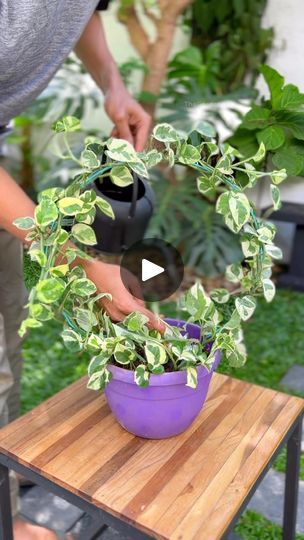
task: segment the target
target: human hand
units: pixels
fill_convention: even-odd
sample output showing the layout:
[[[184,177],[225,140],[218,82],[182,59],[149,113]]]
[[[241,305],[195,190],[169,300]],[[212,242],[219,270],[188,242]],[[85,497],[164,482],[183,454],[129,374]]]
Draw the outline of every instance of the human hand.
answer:
[[[137,102],[132,98],[123,85],[118,84],[115,88],[108,91],[105,95],[105,100],[104,107],[108,115],[115,125],[112,131],[111,136],[124,139],[131,143],[135,148],[138,153],[143,150],[146,144],[148,138],[151,125],[151,118]]]
[[[131,273],[128,277],[128,286],[129,290],[125,287],[121,279],[119,265],[107,264],[96,260],[83,262],[82,263],[88,278],[92,280],[95,284],[99,293],[104,292],[109,293],[112,297],[112,301],[105,297],[99,301],[113,321],[121,321],[129,314],[135,311],[139,311],[149,318],[149,326],[161,332],[165,331],[165,324],[150,311],[146,308],[143,300],[137,298],[133,294],[139,295],[140,288],[137,279]]]

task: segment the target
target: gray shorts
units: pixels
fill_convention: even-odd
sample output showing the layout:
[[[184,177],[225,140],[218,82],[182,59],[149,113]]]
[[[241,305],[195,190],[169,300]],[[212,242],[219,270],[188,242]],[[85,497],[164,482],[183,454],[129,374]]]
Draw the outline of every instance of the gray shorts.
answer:
[[[0,428],[20,415],[20,383],[22,364],[22,355],[21,351],[22,341],[18,334],[18,330],[22,321],[26,314],[24,307],[27,301],[27,297],[24,285],[22,271],[22,248],[20,242],[6,231],[0,228]],[[17,501],[18,487],[16,479],[12,473],[11,478],[12,511],[15,516],[18,509]]]

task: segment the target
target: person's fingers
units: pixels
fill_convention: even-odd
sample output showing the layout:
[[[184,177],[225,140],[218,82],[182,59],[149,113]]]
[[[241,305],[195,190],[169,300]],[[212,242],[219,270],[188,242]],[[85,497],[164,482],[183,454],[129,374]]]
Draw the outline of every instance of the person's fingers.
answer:
[[[115,121],[118,137],[126,140],[132,144],[133,146],[134,142],[134,139],[129,126],[127,119],[127,117],[123,115],[120,115]]]
[[[144,300],[142,288],[139,281],[135,275],[130,272],[127,273],[129,274],[126,274],[126,270],[124,274],[125,285],[127,282],[127,285],[128,289],[133,296],[137,300],[144,305]],[[126,280],[126,275],[128,276]]]
[[[162,333],[165,331],[166,327],[165,325],[159,317],[155,315],[149,310],[143,306],[137,301],[136,300],[132,306],[132,312],[133,311],[138,311],[142,313],[148,317],[149,321],[148,325],[150,329],[154,329]],[[128,306],[128,308],[131,307],[131,306]]]
[[[118,132],[116,126],[114,126],[110,134],[110,137],[118,138]]]
[[[146,113],[141,109],[139,113],[140,115],[139,119],[134,127],[135,145],[135,151],[139,152],[143,151],[146,145],[148,138],[150,130],[151,124],[151,117]]]
[[[149,317],[149,321],[148,325],[150,329],[154,329],[163,334],[165,332],[166,328],[166,327],[162,320],[157,316],[156,316],[150,312],[148,312],[147,315]]]

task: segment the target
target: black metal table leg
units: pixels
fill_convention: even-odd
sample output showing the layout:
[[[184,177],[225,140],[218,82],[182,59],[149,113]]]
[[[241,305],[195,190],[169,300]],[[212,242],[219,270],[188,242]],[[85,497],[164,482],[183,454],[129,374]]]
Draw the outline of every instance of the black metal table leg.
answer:
[[[302,418],[301,416],[294,430],[287,443],[287,460],[285,486],[284,509],[283,534],[283,540],[294,540],[295,536],[296,528],[297,506],[298,500],[299,478],[300,468],[301,442],[302,428]]]
[[[11,511],[10,493],[9,484],[9,479],[8,468],[0,464],[0,540],[13,540],[12,518]]]

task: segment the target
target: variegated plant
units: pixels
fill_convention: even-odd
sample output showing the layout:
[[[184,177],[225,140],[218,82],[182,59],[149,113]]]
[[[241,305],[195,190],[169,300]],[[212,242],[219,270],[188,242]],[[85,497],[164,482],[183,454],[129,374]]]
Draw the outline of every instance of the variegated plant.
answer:
[[[26,217],[15,220],[15,226],[28,231],[27,240],[31,242],[29,252],[32,260],[41,266],[40,278],[30,294],[29,316],[22,325],[21,335],[29,328],[41,326],[47,319],[58,318],[64,322],[62,337],[67,347],[74,351],[90,350],[93,357],[89,366],[89,387],[95,389],[103,388],[112,376],[107,365],[112,362],[134,371],[135,382],[141,386],[148,386],[150,374],[161,374],[165,371],[187,370],[189,387],[196,387],[198,365],[211,366],[218,348],[233,367],[245,363],[246,353],[242,341],[241,322],[248,320],[256,308],[256,297],[263,294],[267,301],[272,301],[276,289],[271,279],[272,258],[281,258],[281,251],[273,243],[275,229],[272,224],[257,216],[253,205],[246,194],[265,173],[257,171],[254,165],[264,158],[265,149],[262,144],[257,153],[246,161],[232,146],[216,144],[210,125],[202,124],[189,134],[180,133],[167,124],[157,125],[154,129],[147,152],[137,154],[129,143],[113,138],[103,141],[95,137],[86,137],[80,157],[73,154],[68,141],[68,133],[80,130],[79,120],[67,116],[53,126],[58,135],[63,159],[72,159],[80,171],[66,189],[58,188],[48,189],[40,194],[34,218]],[[223,217],[228,228],[240,236],[244,257],[242,264],[235,264],[227,268],[226,278],[237,285],[232,293],[225,289],[215,289],[208,295],[200,283],[196,283],[184,296],[181,302],[189,321],[199,324],[202,329],[202,341],[185,338],[178,329],[168,327],[164,334],[149,330],[146,317],[139,313],[132,313],[122,323],[114,324],[100,308],[95,284],[87,278],[82,266],[73,264],[76,257],[88,257],[75,244],[94,246],[95,236],[92,226],[97,208],[114,219],[112,207],[89,187],[94,180],[109,176],[114,184],[124,187],[132,183],[132,171],[148,178],[148,170],[161,162],[172,168],[175,164],[187,166],[198,171],[197,186],[199,191],[207,196],[211,193],[219,193],[216,209]],[[285,170],[268,172],[274,209],[280,206],[279,184],[286,177]],[[246,188],[237,179],[240,173],[247,179]]]

